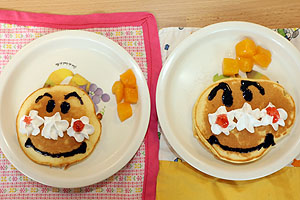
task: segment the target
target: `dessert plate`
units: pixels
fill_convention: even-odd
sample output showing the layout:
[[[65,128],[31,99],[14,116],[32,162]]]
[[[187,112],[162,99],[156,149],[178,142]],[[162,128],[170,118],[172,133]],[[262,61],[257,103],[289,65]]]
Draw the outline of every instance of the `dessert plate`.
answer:
[[[103,180],[111,176],[127,164],[137,151],[141,144],[147,131],[150,114],[150,98],[147,83],[141,70],[138,65],[126,50],[111,40],[107,38],[91,32],[81,31],[63,31],[52,33],[35,40],[28,44],[15,55],[5,68],[0,80],[0,141],[1,149],[10,162],[20,171],[32,179],[44,184],[56,187],[65,187],[69,188],[86,186]],[[99,105],[104,109],[104,115],[102,121],[102,134],[99,142],[90,156],[86,159],[76,164],[72,165],[66,170],[58,168],[52,168],[34,163],[24,154],[19,145],[16,133],[16,117],[21,104],[27,96],[37,89],[43,86],[49,75],[58,68],[68,68],[81,75],[89,81],[94,83],[106,93],[110,94],[110,101],[106,103],[102,102]],[[139,102],[133,106],[133,116],[121,124],[117,114],[117,107],[114,95],[110,92],[114,81],[119,80],[119,75],[130,68],[134,71],[139,89]]]
[[[260,178],[275,172],[287,165],[300,153],[300,132],[298,131],[300,127],[298,116],[291,133],[281,140],[261,159],[251,163],[245,164],[233,164],[222,161],[216,158],[193,136],[192,121],[192,112],[193,106],[201,92],[213,82],[213,76],[217,73],[222,74],[222,62],[224,57],[235,58],[235,44],[246,37],[250,37],[259,45],[270,50],[272,54],[272,62],[265,71],[255,66],[254,69],[263,73],[268,76],[271,80],[279,81],[293,97],[296,104],[296,116],[299,115],[300,91],[298,88],[300,81],[299,77],[300,71],[300,54],[296,48],[287,40],[277,33],[265,27],[255,24],[243,22],[224,22],[205,27],[194,33],[179,44],[170,55],[164,65],[158,80],[156,97],[157,111],[161,127],[169,143],[180,156],[191,165],[197,169],[209,175],[219,178],[231,180],[246,180]]]

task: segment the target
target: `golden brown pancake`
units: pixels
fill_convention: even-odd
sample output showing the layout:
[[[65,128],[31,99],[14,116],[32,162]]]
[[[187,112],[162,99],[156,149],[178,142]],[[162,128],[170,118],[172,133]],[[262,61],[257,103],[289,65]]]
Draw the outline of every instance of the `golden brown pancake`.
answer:
[[[101,129],[102,129],[100,120],[96,117],[95,109],[92,101],[85,91],[76,87],[68,85],[57,85],[52,87],[42,88],[37,90],[28,96],[21,106],[16,121],[17,127],[17,134],[20,146],[26,155],[35,162],[40,164],[58,167],[65,167],[82,160],[91,154],[99,140],[101,133]],[[43,123],[39,128],[41,132],[37,135],[28,135],[20,132],[20,120],[24,115],[28,116],[31,110],[36,110],[41,118],[50,117],[58,112],[60,115],[62,120],[67,120],[70,128],[72,119],[79,119],[83,116],[88,117],[90,126],[91,124],[94,128],[94,132],[90,134],[88,139],[86,138],[80,142],[76,141],[74,137],[69,136],[65,130],[63,133],[63,137],[58,136],[57,140],[49,138],[45,138],[41,133],[44,127]]]
[[[276,145],[277,141],[290,132],[295,119],[295,104],[293,99],[281,85],[272,81],[266,80],[255,80],[235,78],[230,78],[228,79],[224,79],[214,83],[204,90],[194,105],[193,112],[193,128],[194,136],[200,140],[217,158],[234,163],[241,163],[250,162],[258,159],[264,155],[272,146]],[[218,135],[214,134],[211,129],[211,125],[209,122],[208,115],[216,112],[218,108],[227,104],[226,109],[228,112],[242,108],[245,102],[251,105],[252,110],[257,109],[261,110],[267,107],[270,101],[276,108],[281,108],[285,110],[288,115],[285,121],[285,126],[278,126],[278,130],[276,132],[271,125],[267,125],[254,127],[254,134],[245,129],[239,131],[235,128],[229,132],[229,135],[222,133]],[[226,84],[232,92],[232,103],[231,101],[230,92],[222,98],[224,93],[222,89]],[[235,118],[233,122],[237,122]],[[252,100],[250,97],[252,93]],[[224,101],[221,99],[227,99]]]

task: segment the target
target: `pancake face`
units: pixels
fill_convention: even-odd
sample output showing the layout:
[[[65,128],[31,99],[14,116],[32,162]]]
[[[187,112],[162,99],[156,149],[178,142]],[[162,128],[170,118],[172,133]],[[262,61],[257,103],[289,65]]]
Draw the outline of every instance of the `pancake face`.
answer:
[[[47,87],[39,89],[32,93],[23,103],[19,111],[16,121],[18,138],[21,148],[30,159],[37,163],[50,166],[65,167],[73,163],[80,161],[90,155],[99,140],[101,133],[101,123],[96,115],[93,102],[85,91],[76,87],[68,85],[58,85],[51,87]]]
[[[256,80],[234,78],[224,79],[211,85],[203,91],[194,106],[193,113],[193,128],[194,134],[217,158],[234,163],[243,163],[256,160],[265,154],[281,138],[290,132],[295,119],[295,105],[292,98],[282,86],[274,82],[267,80]]]

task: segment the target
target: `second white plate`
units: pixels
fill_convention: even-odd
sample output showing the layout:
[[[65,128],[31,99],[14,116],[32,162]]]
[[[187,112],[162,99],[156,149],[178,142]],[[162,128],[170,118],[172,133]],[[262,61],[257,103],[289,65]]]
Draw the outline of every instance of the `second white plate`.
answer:
[[[275,32],[262,26],[250,23],[242,22],[225,22],[205,27],[194,33],[183,41],[179,45],[170,55],[164,65],[159,78],[157,86],[156,100],[158,117],[163,131],[169,143],[182,158],[197,169],[205,173],[219,178],[233,180],[246,180],[259,178],[270,174],[277,171],[288,164],[294,158],[300,153],[300,131],[299,133],[300,124],[297,116],[296,121],[291,133],[280,141],[271,151],[259,160],[248,164],[232,164],[217,159],[193,136],[192,123],[192,108],[198,97],[203,90],[212,83],[213,76],[217,73],[222,74],[222,60],[226,57],[235,58],[235,44],[246,36],[251,38],[258,44],[270,50],[272,54],[272,61],[268,69],[263,71],[255,66],[255,70],[261,71],[268,76],[271,80],[278,81],[282,84],[293,97],[296,103],[296,115],[299,116],[300,92],[298,88],[300,84],[299,73],[300,75],[300,55],[297,49],[287,40]]]

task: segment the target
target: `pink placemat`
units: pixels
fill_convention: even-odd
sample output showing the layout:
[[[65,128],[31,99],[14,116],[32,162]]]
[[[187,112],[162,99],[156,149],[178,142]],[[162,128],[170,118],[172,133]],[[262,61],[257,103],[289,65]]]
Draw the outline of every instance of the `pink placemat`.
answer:
[[[79,15],[70,16],[32,13],[14,11],[0,10],[0,74],[14,54],[25,45],[34,39],[53,32],[68,29],[79,29],[98,33],[107,37],[113,40],[126,49],[137,62],[142,70],[147,80],[151,99],[151,113],[149,126],[144,141],[135,155],[129,163],[121,170],[109,178],[99,183],[81,188],[56,188],[47,186],[34,181],[24,175],[20,172],[6,159],[4,154],[0,150],[0,199],[131,199],[155,199],[156,179],[158,171],[158,152],[159,146],[157,132],[157,119],[155,103],[155,93],[156,85],[161,66],[161,60],[160,47],[157,28],[156,21],[153,15],[145,12],[135,13],[122,13]]]

